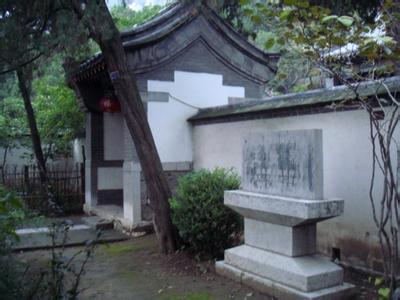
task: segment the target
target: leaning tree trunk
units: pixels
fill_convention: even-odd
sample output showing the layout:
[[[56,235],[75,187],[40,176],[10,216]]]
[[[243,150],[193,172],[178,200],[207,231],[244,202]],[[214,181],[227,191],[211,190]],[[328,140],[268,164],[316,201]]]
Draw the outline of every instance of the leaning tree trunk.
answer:
[[[159,242],[160,248],[163,253],[172,253],[176,250],[178,234],[175,227],[172,223],[170,215],[170,208],[168,200],[171,196],[171,192],[165,175],[162,166],[148,122],[144,107],[139,93],[134,75],[129,71],[126,56],[124,51],[120,34],[109,12],[104,0],[98,4],[95,21],[94,18],[86,18],[85,21],[90,33],[90,37],[100,46],[115,92],[121,104],[121,111],[133,140],[136,148],[143,171],[149,194],[150,201],[154,212],[154,225]],[[79,1],[72,0],[74,10],[80,19],[85,19],[85,13],[79,5]]]
[[[19,88],[22,96],[27,117],[29,127],[35,156],[37,164],[39,171],[40,180],[42,185],[47,185],[47,174],[46,165],[41,145],[41,141],[37,126],[36,120],[32,105],[31,103],[30,86],[28,79],[27,80],[26,75],[22,69],[17,69],[17,75]]]
[[[163,171],[162,166],[148,122],[142,101],[137,87],[135,78],[129,72],[125,55],[118,31],[111,40],[98,40],[105,61],[110,72],[114,89],[118,98],[121,103],[122,113],[135,145],[142,167],[154,213],[154,224],[160,244],[161,250],[165,253],[170,253],[176,250],[176,241],[175,230],[170,217],[170,208],[168,200],[171,196],[171,194],[166,177]]]

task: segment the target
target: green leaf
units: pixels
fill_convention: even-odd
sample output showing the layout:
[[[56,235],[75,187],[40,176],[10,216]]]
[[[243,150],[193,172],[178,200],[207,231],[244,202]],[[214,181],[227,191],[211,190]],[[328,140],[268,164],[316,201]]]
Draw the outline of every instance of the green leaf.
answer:
[[[286,79],[287,78],[287,74],[283,73],[279,73],[277,76],[277,79],[282,80]]]
[[[313,16],[319,16],[319,10],[317,6],[312,6],[310,9],[311,12]]]
[[[382,42],[386,44],[390,44],[395,43],[394,39],[392,37],[388,36],[384,36],[379,38]]]
[[[282,2],[286,5],[292,6],[296,5],[297,1],[298,0],[285,0]]]
[[[267,49],[271,49],[275,44],[275,40],[274,38],[270,38],[265,42],[264,47]]]
[[[257,15],[252,15],[251,17],[251,21],[257,24],[260,24],[261,22],[261,17]]]
[[[291,6],[296,6],[302,8],[308,8],[310,6],[308,0],[285,0],[282,2],[286,5]]]
[[[250,0],[240,0],[239,3],[240,1],[240,5],[245,5],[250,4]]]
[[[369,43],[371,44],[368,44],[364,47],[363,47],[359,53],[360,56],[364,56],[368,58],[369,59],[374,59],[378,57],[378,50],[379,50],[376,44]]]
[[[253,9],[252,9],[248,7],[244,8],[243,11],[244,15],[249,16],[253,15]]]
[[[384,280],[383,277],[376,277],[375,280],[374,284],[375,286],[379,286],[383,284]]]
[[[352,17],[348,16],[342,16],[337,19],[337,20],[343,25],[347,27],[349,27],[353,24],[354,20]]]
[[[388,288],[380,288],[378,291],[378,295],[384,299],[389,299],[390,289]]]
[[[286,20],[288,17],[293,11],[292,9],[286,8],[282,10],[279,16],[280,20]]]
[[[333,37],[332,39],[332,43],[336,46],[344,46],[346,44],[344,40],[345,39],[343,39],[339,37]]]
[[[338,19],[338,16],[334,15],[329,15],[331,16],[326,16],[322,19],[322,23],[328,23]]]
[[[308,1],[306,0],[298,0],[296,4],[297,7],[304,8],[309,8],[310,5]]]

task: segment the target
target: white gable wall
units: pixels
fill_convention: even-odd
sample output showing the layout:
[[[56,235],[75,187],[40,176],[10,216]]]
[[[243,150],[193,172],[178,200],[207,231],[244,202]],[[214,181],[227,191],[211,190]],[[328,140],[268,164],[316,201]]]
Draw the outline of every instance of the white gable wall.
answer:
[[[175,71],[174,76],[174,81],[162,81],[148,80],[148,92],[167,92],[175,98],[170,97],[168,102],[148,102],[148,118],[154,139],[162,162],[174,162],[193,161],[192,127],[186,120],[197,112],[197,107],[202,108],[228,104],[228,97],[244,97],[245,93],[244,87],[230,86],[224,86],[222,75],[189,72]],[[181,102],[173,98],[181,100]]]

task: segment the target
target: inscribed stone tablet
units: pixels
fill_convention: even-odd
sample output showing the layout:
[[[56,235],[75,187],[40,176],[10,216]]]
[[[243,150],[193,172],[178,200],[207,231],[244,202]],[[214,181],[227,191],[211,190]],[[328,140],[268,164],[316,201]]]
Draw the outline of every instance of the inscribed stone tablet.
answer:
[[[243,190],[268,194],[307,199],[323,199],[323,165],[322,142],[322,130],[313,130],[276,131],[264,133],[251,133],[246,136],[243,141],[243,171],[242,186]]]

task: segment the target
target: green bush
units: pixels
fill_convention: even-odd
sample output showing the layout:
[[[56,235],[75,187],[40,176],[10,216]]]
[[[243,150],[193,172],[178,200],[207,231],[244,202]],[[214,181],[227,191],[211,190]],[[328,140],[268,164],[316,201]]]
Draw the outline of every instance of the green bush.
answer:
[[[214,258],[218,258],[222,257],[224,249],[231,247],[235,241],[241,228],[241,217],[223,204],[223,198],[224,190],[238,189],[240,185],[240,179],[236,173],[219,168],[213,171],[203,170],[190,173],[180,179],[176,194],[170,201],[172,212],[172,218],[173,222],[177,227],[180,235],[184,243],[192,250],[201,257]]]
[[[15,196],[15,194],[5,189],[4,187],[0,186],[0,255],[1,255],[8,251],[12,243],[16,241],[18,237],[15,232],[17,225],[23,220],[25,215],[22,204],[21,200]]]
[[[22,202],[15,195],[15,194],[9,191],[0,185],[0,299],[24,299],[22,289],[21,278],[24,271],[21,267],[20,264],[15,261],[11,255],[11,245],[19,239],[15,231],[17,227],[24,217],[24,212],[22,206]]]

